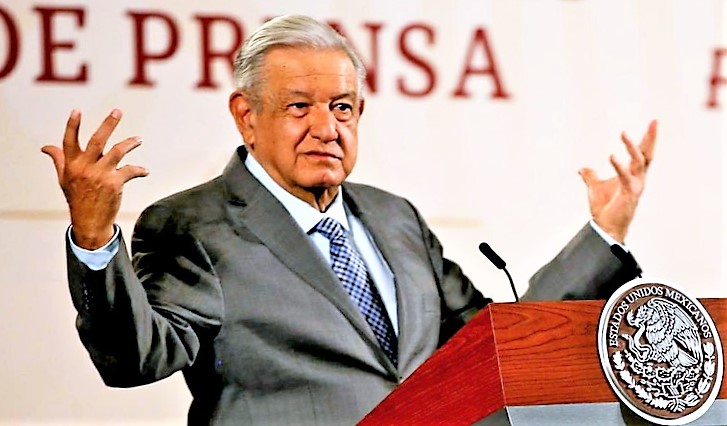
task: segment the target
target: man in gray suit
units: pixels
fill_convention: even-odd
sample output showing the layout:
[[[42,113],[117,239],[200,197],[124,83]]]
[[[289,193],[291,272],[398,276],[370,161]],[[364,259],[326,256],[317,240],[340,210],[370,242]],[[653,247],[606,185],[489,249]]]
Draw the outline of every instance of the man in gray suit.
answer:
[[[304,16],[285,16],[269,21],[243,44],[236,60],[237,89],[229,99],[230,111],[244,140],[220,177],[155,203],[143,212],[134,231],[131,260],[115,222],[124,182],[148,174],[141,166],[117,167],[124,155],[142,143],[137,137],[123,140],[104,153],[104,148],[121,115],[114,109],[91,138],[84,152],[78,142],[80,112],[71,112],[62,147],[46,146],[42,150],[52,157],[70,209],[72,224],[67,234],[69,279],[79,334],[101,376],[109,386],[130,387],[152,382],[182,370],[194,399],[188,415],[190,424],[353,424],[367,413],[488,302],[454,263],[442,257],[442,247],[415,208],[406,200],[370,186],[344,182],[356,163],[358,122],[363,110],[364,66],[347,43],[330,28]],[[588,169],[583,170],[593,217],[561,253],[533,277],[525,299],[602,298],[635,275],[610,253],[608,239],[623,242],[643,187],[647,167],[653,155],[656,129],[653,123],[639,147],[622,138],[632,159],[627,167],[611,159],[618,176],[601,181]]]

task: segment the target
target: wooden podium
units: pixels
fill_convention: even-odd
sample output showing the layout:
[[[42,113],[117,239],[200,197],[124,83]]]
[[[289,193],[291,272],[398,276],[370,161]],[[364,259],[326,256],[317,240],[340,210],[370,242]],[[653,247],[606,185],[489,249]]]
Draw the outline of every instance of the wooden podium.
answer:
[[[598,320],[605,301],[565,301],[559,302],[491,303],[451,339],[360,422],[360,426],[381,425],[584,425],[650,425],[623,406],[609,386],[600,365],[597,347]],[[727,386],[722,386],[718,397],[709,412],[689,425],[727,425]],[[727,338],[727,299],[699,299],[712,317],[722,339],[723,351]]]

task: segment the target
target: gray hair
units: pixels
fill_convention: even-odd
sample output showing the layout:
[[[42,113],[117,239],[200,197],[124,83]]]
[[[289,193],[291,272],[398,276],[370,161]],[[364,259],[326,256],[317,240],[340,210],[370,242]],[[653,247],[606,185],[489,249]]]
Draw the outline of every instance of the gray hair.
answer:
[[[307,48],[340,50],[346,53],[351,60],[357,73],[358,94],[361,99],[366,75],[366,69],[355,51],[347,41],[331,27],[312,18],[301,15],[284,15],[273,19],[267,22],[250,36],[243,44],[238,51],[234,63],[236,88],[250,97],[249,101],[256,107],[260,105],[260,95],[259,91],[262,81],[262,69],[265,56],[268,51],[276,47],[300,47]]]

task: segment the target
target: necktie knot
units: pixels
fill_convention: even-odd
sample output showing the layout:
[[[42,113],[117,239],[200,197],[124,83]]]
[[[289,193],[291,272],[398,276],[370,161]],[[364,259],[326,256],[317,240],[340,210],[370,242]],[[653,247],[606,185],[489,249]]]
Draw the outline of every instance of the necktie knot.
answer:
[[[314,228],[314,231],[318,232],[328,239],[330,242],[338,241],[346,237],[346,232],[341,223],[334,219],[329,217],[325,217],[318,222]]]

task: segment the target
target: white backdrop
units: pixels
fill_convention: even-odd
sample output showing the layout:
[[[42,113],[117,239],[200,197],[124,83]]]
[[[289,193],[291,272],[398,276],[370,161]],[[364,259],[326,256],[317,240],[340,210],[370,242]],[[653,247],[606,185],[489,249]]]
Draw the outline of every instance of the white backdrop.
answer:
[[[65,122],[72,107],[84,112],[82,135],[85,141],[111,108],[120,107],[126,113],[114,139],[141,134],[146,143],[128,159],[151,170],[151,176],[128,184],[119,221],[128,237],[139,210],[157,199],[217,175],[241,140],[227,111],[227,97],[233,85],[226,64],[212,60],[208,88],[198,88],[204,66],[202,21],[212,17],[210,50],[225,50],[235,39],[234,22],[246,36],[268,17],[286,13],[302,13],[338,24],[376,74],[374,90],[370,91],[361,124],[359,164],[351,179],[376,185],[411,199],[444,242],[446,254],[460,263],[481,291],[499,301],[511,301],[507,279],[479,254],[477,244],[486,240],[504,257],[521,293],[526,290],[528,277],[553,256],[589,218],[585,189],[576,170],[590,165],[602,174],[612,174],[607,159],[612,152],[626,159],[619,137],[622,130],[638,141],[652,118],[659,119],[659,140],[646,191],[627,242],[647,273],[677,282],[698,297],[727,297],[725,265],[727,182],[724,145],[727,140],[727,54],[715,57],[727,44],[727,2],[530,0],[381,1],[351,2],[238,1],[176,2],[137,0],[111,2],[38,0],[0,1],[0,217],[3,298],[0,302],[2,352],[0,414],[1,423],[114,424],[183,424],[190,398],[179,374],[159,384],[128,390],[108,389],[103,385],[75,334],[73,310],[65,281],[64,232],[69,221],[50,160],[38,151],[43,144],[60,142]],[[149,86],[131,84],[140,52],[161,54],[169,47],[171,27],[177,30],[178,42],[168,58],[142,63]],[[135,19],[142,23],[144,38],[137,45]],[[494,96],[497,81],[508,98]],[[453,96],[459,89],[469,96]]]

